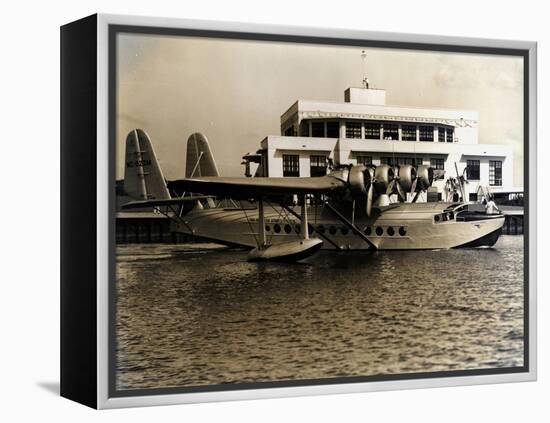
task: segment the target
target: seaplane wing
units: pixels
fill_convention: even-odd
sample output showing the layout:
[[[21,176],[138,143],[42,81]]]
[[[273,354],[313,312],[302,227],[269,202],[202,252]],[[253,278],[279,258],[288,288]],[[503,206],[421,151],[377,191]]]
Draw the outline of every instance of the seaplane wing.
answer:
[[[184,203],[189,202],[195,202],[199,200],[204,200],[213,197],[206,195],[195,195],[191,196],[178,197],[167,199],[154,199],[146,200],[132,201],[128,203],[122,205],[121,208],[125,210],[134,209],[138,209],[148,207],[174,206],[178,206]]]
[[[328,176],[303,178],[295,177],[214,177],[194,178],[172,181],[168,183],[168,188],[180,192],[195,192],[229,198],[240,199],[245,199],[265,197],[276,197],[284,195],[301,194],[325,194],[346,188],[348,184],[334,176],[326,175]]]

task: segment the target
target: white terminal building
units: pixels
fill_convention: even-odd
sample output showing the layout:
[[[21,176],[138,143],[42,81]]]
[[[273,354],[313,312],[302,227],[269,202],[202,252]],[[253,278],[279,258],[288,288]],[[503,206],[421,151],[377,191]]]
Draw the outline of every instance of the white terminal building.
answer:
[[[345,103],[298,100],[281,116],[281,136],[268,136],[261,142],[262,166],[256,174],[272,177],[289,176],[302,177],[326,175],[329,160],[337,164],[382,164],[397,165],[401,164],[426,165],[445,170],[445,178],[456,175],[455,162],[461,175],[465,168],[467,179],[465,200],[476,201],[481,188],[495,194],[522,191],[513,187],[513,152],[511,146],[479,143],[478,134],[478,112],[472,111],[392,106],[386,104],[386,93],[384,89],[361,88],[350,88],[345,91]],[[434,183],[444,200],[445,179]]]

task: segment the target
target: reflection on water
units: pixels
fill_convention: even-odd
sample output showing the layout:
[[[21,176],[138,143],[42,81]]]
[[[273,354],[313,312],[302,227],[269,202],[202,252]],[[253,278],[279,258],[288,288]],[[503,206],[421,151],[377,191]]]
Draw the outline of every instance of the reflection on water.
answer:
[[[176,387],[224,383],[327,378],[334,377],[523,366],[523,236],[502,236],[494,249],[342,253],[320,252],[306,264],[247,263],[246,252],[204,245],[196,246],[168,245],[126,245],[117,247],[117,389]]]

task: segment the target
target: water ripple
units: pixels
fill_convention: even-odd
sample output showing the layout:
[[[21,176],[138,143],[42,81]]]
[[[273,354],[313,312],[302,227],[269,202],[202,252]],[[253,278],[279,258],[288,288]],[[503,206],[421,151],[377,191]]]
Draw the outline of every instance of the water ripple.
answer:
[[[247,263],[245,252],[205,245],[124,245],[117,248],[117,389],[151,388],[262,381],[306,379],[519,366],[523,365],[523,237],[504,235],[494,249],[470,250],[336,253],[322,252],[305,264]]]

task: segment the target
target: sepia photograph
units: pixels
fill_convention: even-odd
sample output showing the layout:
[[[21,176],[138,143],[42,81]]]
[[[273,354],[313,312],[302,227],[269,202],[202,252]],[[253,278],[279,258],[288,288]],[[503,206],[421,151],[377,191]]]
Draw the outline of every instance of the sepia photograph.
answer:
[[[274,37],[191,31],[165,33],[153,30],[119,30],[114,35],[113,179],[115,232],[112,318],[111,394],[178,392],[361,382],[521,372],[528,368],[525,211],[526,171],[526,63],[523,55],[505,49],[422,47],[376,42]]]

